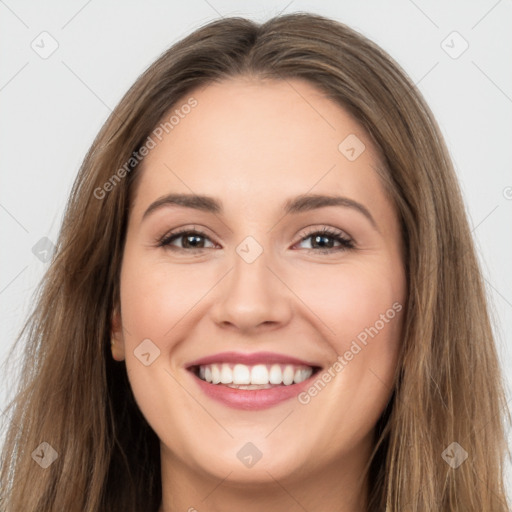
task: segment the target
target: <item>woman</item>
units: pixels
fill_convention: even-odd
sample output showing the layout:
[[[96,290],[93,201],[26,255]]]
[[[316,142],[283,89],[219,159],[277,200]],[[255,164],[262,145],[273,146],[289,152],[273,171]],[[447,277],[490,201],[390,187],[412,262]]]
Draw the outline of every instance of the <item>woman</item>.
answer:
[[[456,177],[440,132],[424,100],[401,69],[380,48],[346,26],[318,15],[295,13],[258,24],[242,18],[223,19],[204,26],[169,49],[136,81],[102,128],[85,159],[72,191],[53,262],[42,284],[36,308],[24,332],[27,341],[20,391],[13,402],[1,476],[5,511],[158,511],[197,510],[448,511],[508,511],[502,473],[505,450],[504,421],[507,409],[481,277]]]

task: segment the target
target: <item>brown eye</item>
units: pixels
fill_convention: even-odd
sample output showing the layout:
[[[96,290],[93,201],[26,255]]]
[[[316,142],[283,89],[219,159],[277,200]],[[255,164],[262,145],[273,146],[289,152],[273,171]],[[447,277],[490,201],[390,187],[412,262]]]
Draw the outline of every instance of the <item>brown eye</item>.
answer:
[[[338,231],[334,231],[328,228],[323,228],[325,229],[309,232],[311,233],[304,235],[300,242],[311,239],[311,247],[309,251],[324,253],[329,253],[341,251],[354,248],[354,242],[343,233]],[[337,247],[333,246],[336,242],[340,245]]]
[[[195,230],[184,230],[175,233],[171,233],[167,235],[159,242],[159,246],[164,247],[169,247],[170,249],[183,250],[188,250],[205,249],[205,240],[209,240],[205,233]],[[181,247],[173,245],[173,242],[182,238],[182,245]]]

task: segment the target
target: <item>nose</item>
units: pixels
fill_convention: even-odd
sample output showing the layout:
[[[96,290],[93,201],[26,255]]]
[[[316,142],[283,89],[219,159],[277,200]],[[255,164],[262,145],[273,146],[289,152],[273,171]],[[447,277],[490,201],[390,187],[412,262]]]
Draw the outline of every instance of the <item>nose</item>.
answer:
[[[269,259],[265,251],[254,261],[250,264],[237,254],[235,255],[232,268],[220,283],[215,300],[210,312],[217,325],[224,329],[229,328],[249,333],[271,330],[283,327],[290,321],[292,310],[292,303],[293,295],[275,269],[271,267]]]

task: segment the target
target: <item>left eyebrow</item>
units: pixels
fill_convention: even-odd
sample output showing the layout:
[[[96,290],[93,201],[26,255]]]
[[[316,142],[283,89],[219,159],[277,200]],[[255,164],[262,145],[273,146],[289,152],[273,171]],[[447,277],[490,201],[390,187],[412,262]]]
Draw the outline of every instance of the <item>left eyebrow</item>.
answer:
[[[378,231],[378,228],[374,218],[366,207],[360,203],[347,197],[315,194],[311,194],[307,195],[300,195],[285,202],[284,208],[285,214],[291,214],[305,212],[324,207],[335,206],[342,207],[346,207],[354,209],[365,216],[370,222],[374,228]]]
[[[346,207],[354,209],[365,216],[376,230],[379,231],[375,220],[368,209],[360,203],[347,197],[315,194],[305,194],[287,200],[284,204],[283,209],[285,214],[296,214],[330,206]],[[168,194],[158,199],[149,206],[143,215],[142,221],[153,212],[165,206],[175,205],[215,214],[222,214],[223,210],[222,202],[215,198],[208,196],[192,194]]]

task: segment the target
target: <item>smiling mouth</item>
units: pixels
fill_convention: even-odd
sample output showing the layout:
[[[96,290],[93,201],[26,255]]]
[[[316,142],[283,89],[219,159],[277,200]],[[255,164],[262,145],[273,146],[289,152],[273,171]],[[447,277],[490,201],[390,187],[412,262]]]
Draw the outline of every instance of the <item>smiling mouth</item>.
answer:
[[[291,364],[261,364],[251,365],[227,363],[217,363],[213,364],[199,365],[189,367],[189,370],[199,379],[210,384],[224,386],[235,389],[248,390],[255,390],[268,389],[281,386],[289,386],[303,382],[319,371],[321,367]]]

